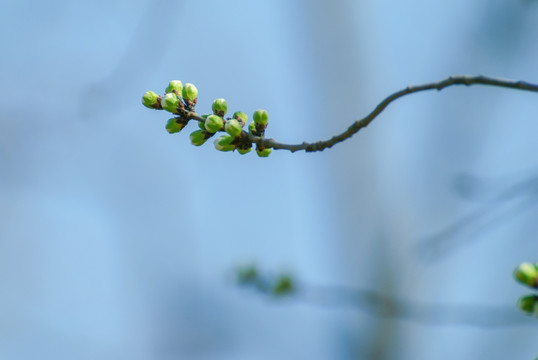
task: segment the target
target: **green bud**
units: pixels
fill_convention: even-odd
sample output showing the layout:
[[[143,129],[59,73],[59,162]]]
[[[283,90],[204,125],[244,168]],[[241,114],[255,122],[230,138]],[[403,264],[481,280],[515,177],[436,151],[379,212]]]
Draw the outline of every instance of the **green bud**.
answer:
[[[238,153],[242,155],[249,153],[252,149],[252,147],[248,147],[250,148],[237,148]]]
[[[204,144],[207,140],[209,138],[205,130],[199,130],[192,132],[190,135],[190,140],[192,144],[196,146],[200,146]]]
[[[220,151],[233,151],[236,147],[237,146],[231,144],[231,142],[235,139],[229,135],[225,135],[218,138],[214,141],[215,148]]]
[[[249,131],[249,133],[254,134],[255,134],[257,130],[256,129],[256,123],[252,122],[251,122],[248,127]]]
[[[248,118],[247,114],[238,111],[233,114],[232,118],[238,120],[239,124],[240,122],[241,126],[243,126],[245,125],[248,119]]]
[[[253,117],[254,122],[258,124],[267,125],[268,121],[268,115],[267,111],[262,109],[259,109],[254,112]]]
[[[205,128],[208,132],[212,133],[216,133],[216,132],[221,130],[224,126],[224,122],[222,118],[216,115],[211,115],[206,118],[205,124]]]
[[[198,125],[200,129],[205,130],[205,121],[204,122],[200,121],[198,121]],[[200,116],[205,120],[209,115],[210,114],[205,114],[203,115]]]
[[[538,271],[535,266],[529,263],[522,263],[515,269],[514,274],[515,278],[520,282],[531,287],[538,287]]]
[[[291,276],[287,275],[281,275],[276,280],[272,290],[274,296],[281,296],[292,293],[294,290],[294,286],[293,281]]]
[[[194,102],[197,98],[198,92],[197,88],[191,83],[186,83],[182,90],[182,95],[185,100]]]
[[[162,109],[161,106],[161,96],[152,91],[148,91],[143,95],[142,100],[143,105],[151,109]]]
[[[249,133],[255,136],[264,136],[265,128],[266,130],[267,125],[259,124],[260,123],[251,122],[248,127],[249,131]]]
[[[258,279],[258,271],[255,265],[250,265],[252,266],[242,267],[237,270],[237,279],[239,283],[244,284],[248,284],[255,283]]]
[[[217,99],[215,99],[212,105],[212,109],[214,114],[222,117],[226,114],[227,110],[227,103],[225,99],[221,98]]]
[[[178,96],[174,93],[166,93],[161,103],[162,103],[163,110],[164,109],[170,112],[177,114],[178,112],[178,108],[180,105],[180,100]]]
[[[183,86],[181,81],[177,80],[174,80],[170,81],[168,86],[165,90],[165,93],[174,93],[180,97],[182,96],[182,92]]]
[[[261,157],[268,157],[272,151],[272,148],[265,148],[259,149],[261,148],[257,147],[256,150],[258,156]]]
[[[170,118],[167,123],[166,125],[166,129],[170,134],[179,132],[187,125],[181,122],[178,122],[179,119],[177,118]]]
[[[523,311],[529,314],[531,314],[535,312],[535,310],[538,310],[538,307],[536,306],[538,302],[538,297],[535,295],[526,295],[528,296],[521,297],[518,301],[518,307]]]
[[[238,121],[234,119],[233,119],[226,121],[225,127],[225,131],[234,138],[238,137],[242,132],[242,128]]]

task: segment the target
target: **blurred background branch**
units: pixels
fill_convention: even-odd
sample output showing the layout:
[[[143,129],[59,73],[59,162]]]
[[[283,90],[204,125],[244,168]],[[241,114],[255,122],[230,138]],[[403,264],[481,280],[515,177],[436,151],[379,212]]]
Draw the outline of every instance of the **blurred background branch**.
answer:
[[[479,240],[482,234],[494,231],[497,227],[501,226],[526,210],[538,204],[538,177],[535,173],[522,179],[520,174],[509,180],[506,176],[502,178],[487,179],[469,175],[461,175],[455,183],[457,194],[462,197],[479,203],[479,208],[455,221],[432,235],[425,238],[417,244],[417,250],[421,259],[428,262],[438,260]]]
[[[515,305],[505,306],[493,306],[485,304],[473,305],[455,305],[445,304],[441,301],[437,303],[420,303],[390,296],[374,291],[355,289],[344,286],[326,286],[314,285],[297,281],[290,273],[282,273],[275,276],[259,270],[255,264],[237,268],[236,272],[238,284],[244,287],[248,287],[263,295],[278,298],[288,297],[297,301],[328,309],[345,308],[353,308],[375,317],[405,320],[431,326],[445,326],[449,325],[487,327],[502,327],[525,324],[530,325],[536,325],[514,311]],[[529,308],[528,302],[524,302]]]

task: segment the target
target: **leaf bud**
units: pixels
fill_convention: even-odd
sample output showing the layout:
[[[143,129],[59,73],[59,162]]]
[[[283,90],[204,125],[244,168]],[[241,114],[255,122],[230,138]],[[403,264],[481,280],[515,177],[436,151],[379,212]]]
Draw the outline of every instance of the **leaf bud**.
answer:
[[[163,109],[173,113],[178,114],[178,108],[180,105],[180,100],[178,96],[174,93],[166,93],[162,101],[162,105]]]
[[[259,276],[258,271],[255,265],[252,265],[248,266],[240,267],[237,271],[237,279],[240,284],[249,284],[256,283],[258,280]]]
[[[208,132],[212,133],[216,133],[218,131],[222,130],[224,126],[224,122],[222,118],[216,115],[211,115],[206,118],[205,124],[205,128]]]
[[[161,104],[161,96],[152,91],[148,91],[143,95],[142,100],[143,105],[151,109],[162,109]]]
[[[177,133],[181,131],[186,125],[180,118],[170,118],[167,123],[165,127],[169,134]]]
[[[227,104],[226,100],[222,98],[218,98],[213,101],[212,108],[213,113],[223,118],[227,111]]]
[[[272,291],[273,295],[276,296],[281,296],[289,294],[293,292],[295,287],[293,283],[293,280],[291,276],[287,275],[280,275],[276,280],[273,286]]]
[[[247,147],[249,148],[237,148],[238,153],[242,155],[249,153],[252,149],[252,147]]]
[[[237,120],[240,124],[243,127],[246,123],[248,119],[248,115],[242,112],[238,111],[233,114],[232,118]]]
[[[207,140],[209,138],[208,133],[204,130],[199,130],[192,132],[190,135],[190,140],[192,144],[196,146],[200,146],[204,144]]]
[[[177,80],[174,80],[170,81],[168,86],[165,90],[165,93],[175,93],[180,99],[182,96],[182,92],[183,86],[181,81]]]
[[[528,296],[521,297],[518,301],[518,307],[524,312],[528,314],[531,314],[538,310],[538,306],[536,306],[538,302],[538,296],[534,295],[526,295]]]
[[[210,114],[205,114],[200,116],[204,119],[204,121],[198,121],[198,125],[200,129],[205,130],[206,130],[205,127],[205,121],[209,115]]]
[[[534,288],[538,287],[538,271],[535,266],[529,263],[521,263],[514,271],[514,275],[517,280],[522,283],[529,286]]]
[[[242,128],[238,121],[234,119],[233,119],[226,121],[225,127],[225,131],[231,136],[235,138],[241,135],[242,133]]]
[[[252,122],[251,122],[248,127],[249,131],[249,133],[253,134],[254,135],[255,135],[257,131],[256,130],[256,123]]]
[[[186,83],[182,90],[182,94],[183,98],[187,101],[196,102],[198,91],[196,87],[191,83]]]
[[[268,115],[267,111],[262,109],[259,109],[254,112],[253,117],[254,122],[258,124],[267,125],[268,121]]]
[[[220,136],[219,138],[215,139],[214,144],[215,148],[220,151],[233,151],[236,147],[237,146],[231,144],[231,143],[234,139],[234,138],[228,135],[223,135],[225,136]]]
[[[268,157],[272,151],[272,148],[262,148],[258,146],[257,145],[256,151],[258,156],[261,157]]]

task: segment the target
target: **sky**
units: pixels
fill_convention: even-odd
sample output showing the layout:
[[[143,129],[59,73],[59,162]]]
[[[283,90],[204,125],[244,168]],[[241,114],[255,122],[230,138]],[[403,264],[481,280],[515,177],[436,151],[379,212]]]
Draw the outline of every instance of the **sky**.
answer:
[[[455,74],[479,74],[538,83],[537,4],[532,1],[491,0],[438,2],[270,1],[41,1],[6,2],[0,15],[3,55],[0,59],[0,280],[4,288],[0,303],[0,357],[8,359],[379,359],[530,358],[538,357],[536,319],[522,315],[516,307],[517,298],[530,292],[513,281],[512,270],[522,261],[537,262],[536,154],[536,93],[482,86],[458,87],[407,96],[391,104],[374,122],[347,141],[317,154],[274,151],[268,158],[215,151],[210,141],[202,147],[191,146],[188,136],[194,125],[173,136],[164,131],[167,114],[142,107],[141,97],[148,89],[162,93],[171,79],[194,83],[199,91],[197,112],[208,113],[214,98],[226,98],[230,111],[268,110],[267,136],[288,144],[330,138],[369,112],[386,96],[409,85],[441,80]],[[234,268],[253,263],[268,274],[291,273],[304,291],[317,286],[371,292],[406,301],[420,310],[405,316],[385,317],[370,313],[367,303],[345,302],[345,291],[321,291],[327,302],[300,296],[278,299],[236,286]]]

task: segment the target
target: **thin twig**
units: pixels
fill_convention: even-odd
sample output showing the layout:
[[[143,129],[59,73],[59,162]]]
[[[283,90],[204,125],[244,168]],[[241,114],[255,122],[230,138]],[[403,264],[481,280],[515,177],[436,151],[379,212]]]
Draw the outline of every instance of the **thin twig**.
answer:
[[[483,76],[476,76],[461,75],[457,76],[451,76],[444,80],[437,82],[411,86],[392,94],[387,97],[376,106],[374,110],[365,117],[356,121],[344,132],[329,139],[310,143],[306,142],[294,145],[280,143],[272,139],[263,138],[248,134],[248,140],[265,148],[283,149],[293,152],[303,150],[307,152],[312,152],[321,151],[345,140],[356,134],[359,130],[367,126],[392,102],[397,99],[406,95],[427,90],[439,90],[454,85],[464,85],[468,86],[476,84],[501,87],[538,92],[538,85],[522,81],[518,81],[506,79],[494,78]],[[200,121],[201,119],[194,118]]]
[[[350,308],[357,309],[376,317],[404,320],[430,325],[459,325],[483,327],[498,327],[518,325],[534,325],[534,322],[523,316],[516,309],[514,305],[494,306],[483,304],[473,305],[419,302],[412,300],[408,300],[373,290],[357,289],[351,287],[335,285],[329,286],[321,286],[297,281],[293,276],[280,273],[278,277],[262,272],[254,265],[240,267],[237,271],[238,284],[256,291],[258,293],[275,299],[294,299],[308,304],[332,309],[343,308]],[[285,278],[286,288],[278,285],[283,283]]]
[[[349,308],[359,310],[375,317],[409,321],[431,326],[468,326],[492,328],[497,327],[522,326],[526,325],[535,326],[535,320],[521,314],[514,305],[494,306],[484,304],[468,305],[463,304],[429,303],[417,302],[399,298],[374,291],[355,289],[343,286],[322,286],[302,283],[296,284],[294,290],[287,294],[290,299],[294,299],[310,305],[331,309]],[[274,296],[270,286],[262,279],[258,279],[253,285],[256,291],[265,295]]]
[[[431,236],[419,242],[417,249],[424,261],[434,261],[450,254],[461,246],[469,244],[480,239],[480,232],[490,231],[495,227],[503,224],[537,203],[538,197],[538,177],[534,175],[529,178],[523,180],[507,188],[479,209],[458,220]],[[500,204],[494,207],[493,204]]]
[[[522,315],[513,305],[501,306],[493,306],[481,304],[473,305],[433,303],[421,303],[397,298],[373,291],[355,289],[339,286],[315,286],[309,285],[301,287],[302,291],[296,293],[298,299],[314,305],[332,308],[345,307],[357,308],[373,316],[387,318],[410,321],[434,326],[455,325],[482,327],[500,327],[524,325],[533,325],[535,320]]]

